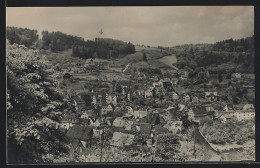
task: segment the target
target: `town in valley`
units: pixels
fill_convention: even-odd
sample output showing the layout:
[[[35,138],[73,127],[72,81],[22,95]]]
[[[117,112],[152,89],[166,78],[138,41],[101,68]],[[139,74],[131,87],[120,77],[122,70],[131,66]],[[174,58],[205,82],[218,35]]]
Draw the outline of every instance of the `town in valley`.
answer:
[[[254,62],[254,35],[237,39],[228,38],[214,43],[206,43],[177,45],[170,47],[136,44],[126,41],[103,37],[106,29],[98,29],[98,37],[92,40],[88,40],[58,31],[54,32],[46,31],[39,32],[33,29],[7,26],[7,102],[8,132],[8,156],[10,163],[54,163],[97,162],[178,162],[211,161],[219,162],[232,161],[255,161],[255,85]],[[40,32],[41,38],[37,37]]]

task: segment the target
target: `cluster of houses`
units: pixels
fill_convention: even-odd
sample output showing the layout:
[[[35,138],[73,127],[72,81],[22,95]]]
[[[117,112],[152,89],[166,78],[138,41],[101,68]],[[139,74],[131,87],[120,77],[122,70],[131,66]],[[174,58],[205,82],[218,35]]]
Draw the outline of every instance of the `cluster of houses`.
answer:
[[[157,137],[166,134],[181,135],[183,129],[185,128],[184,121],[186,119],[191,122],[198,122],[202,119],[215,119],[224,123],[233,118],[239,121],[253,119],[255,116],[254,104],[246,104],[234,107],[234,106],[226,103],[222,100],[219,92],[214,87],[214,82],[198,86],[188,87],[181,86],[181,81],[188,80],[188,75],[187,71],[180,71],[178,77],[167,78],[160,77],[155,75],[141,83],[133,81],[131,86],[127,82],[121,85],[122,89],[120,93],[116,92],[92,89],[91,93],[91,107],[87,107],[79,96],[74,101],[74,105],[76,109],[76,113],[69,113],[63,117],[60,126],[64,130],[72,145],[72,153],[76,152],[80,154],[86,152],[90,148],[97,148],[102,136],[107,132],[112,132],[111,136],[106,136],[104,139],[110,147],[114,148],[127,149],[131,148],[135,149],[144,146],[152,148],[156,145]],[[135,104],[133,100],[138,99],[154,102],[153,106],[143,106]],[[232,81],[237,81],[242,78],[246,78],[250,81],[253,77],[249,76],[244,76],[238,73],[232,74]],[[92,58],[86,61],[86,67],[91,67],[97,65]],[[121,116],[113,115],[121,110]],[[227,89],[227,85],[223,84],[222,88]],[[134,88],[132,84],[136,84],[139,86]]]

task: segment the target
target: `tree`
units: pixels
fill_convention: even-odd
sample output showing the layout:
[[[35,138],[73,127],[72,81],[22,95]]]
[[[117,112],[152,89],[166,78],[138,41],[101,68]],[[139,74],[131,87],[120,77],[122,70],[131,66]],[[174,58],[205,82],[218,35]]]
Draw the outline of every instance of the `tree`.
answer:
[[[147,58],[146,53],[143,53],[143,61],[147,62]]]
[[[83,93],[81,96],[85,102],[86,104],[86,106],[91,106],[92,99],[90,95],[86,93]]]
[[[122,92],[122,88],[119,82],[118,84],[117,82],[116,86],[116,90],[119,94],[120,93]]]
[[[34,163],[51,162],[49,156],[58,156],[63,153],[68,153],[67,142],[64,135],[56,126],[58,123],[59,119],[54,112],[63,110],[63,97],[59,90],[53,88],[53,81],[47,78],[48,76],[45,70],[46,66],[46,59],[33,50],[30,50],[26,48],[19,48],[17,44],[11,45],[7,42],[7,89],[8,97],[7,102],[8,106],[7,110],[8,144],[8,163]],[[56,98],[57,93],[61,95]]]

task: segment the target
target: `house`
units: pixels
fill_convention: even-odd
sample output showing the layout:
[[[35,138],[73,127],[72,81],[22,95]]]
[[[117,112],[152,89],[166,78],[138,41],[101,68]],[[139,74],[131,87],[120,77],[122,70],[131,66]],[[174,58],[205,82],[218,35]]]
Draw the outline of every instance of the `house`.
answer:
[[[223,109],[223,110],[227,112],[228,111],[233,111],[234,109],[233,105],[231,104],[226,104]]]
[[[95,95],[93,95],[92,98],[92,102],[91,103],[95,105],[97,104],[97,100]]]
[[[224,116],[227,120],[234,119],[238,120],[239,121],[254,119],[255,115],[255,111],[254,110],[250,111],[236,110],[231,110],[233,111],[228,111],[222,112],[222,116],[223,114]]]
[[[162,80],[157,81],[159,82],[153,82],[153,87],[163,87],[163,84]]]
[[[76,111],[81,111],[84,107],[85,109],[86,104],[85,101],[80,97],[82,96],[77,96],[74,101],[74,105],[76,109]]]
[[[171,132],[175,134],[177,134],[181,133],[182,129],[182,121],[170,121],[172,122],[168,122],[168,123],[164,125],[164,128],[166,128]]]
[[[209,101],[219,101],[219,96],[217,92],[205,92],[205,99]]]
[[[175,87],[178,83],[178,79],[176,78],[175,78],[173,80],[172,78],[172,83]]]
[[[108,104],[112,102],[112,96],[110,95],[106,95],[106,103]]]
[[[179,111],[181,111],[185,110],[186,106],[184,104],[180,104],[178,105]]]
[[[82,119],[87,119],[91,116],[93,115],[91,115],[92,111],[88,112],[83,112],[80,117]]]
[[[130,101],[131,99],[131,94],[129,92],[127,95],[127,100]]]
[[[116,127],[125,127],[126,122],[122,117],[118,117],[114,119],[116,120],[113,121],[113,126]]]
[[[241,77],[241,73],[233,73],[232,76],[233,79],[241,79],[242,75]]]
[[[165,134],[169,133],[168,129],[159,125],[154,125],[156,126],[152,126],[151,133],[151,137],[155,137],[154,138],[158,137],[158,135]]]
[[[142,136],[146,137],[150,137],[151,135],[152,125],[148,123],[135,123],[134,126],[135,126],[137,131],[141,133]]]
[[[240,121],[254,119],[255,115],[255,111],[254,110],[252,111],[236,111],[234,114],[237,120]]]
[[[192,109],[190,109],[188,111],[187,110],[188,120],[192,121],[195,120],[194,113]]]
[[[99,127],[101,123],[101,120],[99,119],[89,118],[90,124],[90,126]]]
[[[165,80],[161,83],[163,83],[163,87],[166,91],[167,89],[168,88],[173,88],[173,85],[171,81],[169,80]]]
[[[76,115],[77,114],[69,114],[71,115],[66,115],[66,116],[62,118],[60,126],[61,128],[65,128],[66,130],[68,129],[77,123],[78,123],[78,119]]]
[[[252,104],[246,104],[243,106],[243,110],[246,111],[250,110],[254,110],[254,105]]]
[[[135,135],[131,134],[124,133],[120,132],[114,132],[110,145],[110,146],[114,147],[119,148],[119,147],[128,146],[132,145],[134,141]]]
[[[193,104],[194,103],[198,103],[199,101],[198,97],[197,96],[193,96],[192,99]]]
[[[196,105],[192,107],[191,108],[194,113],[194,115],[208,114],[207,113],[207,111],[205,106],[197,105]]]
[[[145,90],[144,94],[145,98],[152,97],[153,95],[153,91],[154,87],[150,87],[149,89]]]
[[[80,126],[76,125],[72,127],[67,131],[66,136],[69,140],[72,145],[72,147],[70,151],[73,154],[75,152],[79,154],[82,153],[83,149],[85,148],[89,148],[96,145],[97,143],[97,139],[93,136],[94,134],[93,129],[89,126]]]
[[[179,99],[179,97],[177,93],[175,91],[172,96],[173,100],[175,101]]]
[[[147,110],[136,110],[138,111],[134,111],[134,118],[136,119],[140,119],[146,116],[147,116],[148,113]]]
[[[209,114],[214,114],[215,110],[213,106],[206,106],[205,109],[206,107],[206,112]]]
[[[127,110],[128,114],[129,114],[133,115],[134,113],[134,111],[132,107],[130,106],[125,107],[127,108]]]
[[[147,115],[146,122],[152,124],[152,125],[156,125],[160,123],[159,113],[157,112],[154,112],[150,113]]]
[[[161,113],[160,114],[161,117],[166,121],[167,121],[171,120],[173,116],[172,113],[175,108],[171,106],[170,105],[167,109],[163,109],[165,110]]]
[[[180,76],[181,80],[187,80],[188,78],[188,73],[189,72],[185,71],[181,73],[181,78]]]
[[[113,124],[114,118],[112,117],[106,117],[105,123],[109,126],[112,126]]]
[[[114,95],[113,97],[112,95],[112,101],[110,102],[114,105],[117,105],[118,101],[118,96]]]
[[[110,104],[109,104],[106,106],[102,107],[101,112],[103,114],[107,114],[109,112],[113,112],[115,107],[114,106],[111,102]]]
[[[220,122],[222,123],[226,123],[227,121],[226,117],[223,115],[222,114],[219,118]]]
[[[186,94],[184,98],[185,103],[186,102],[190,102],[191,100],[190,96],[187,94]]]
[[[124,130],[131,130],[132,128],[132,126],[134,122],[129,120],[126,120],[124,128],[126,129]]]

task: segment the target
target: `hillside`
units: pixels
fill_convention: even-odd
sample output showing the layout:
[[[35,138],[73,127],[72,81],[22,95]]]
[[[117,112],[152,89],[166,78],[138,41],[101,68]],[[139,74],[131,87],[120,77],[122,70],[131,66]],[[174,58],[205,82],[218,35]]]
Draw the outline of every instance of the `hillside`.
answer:
[[[178,63],[175,65],[179,68],[192,69],[199,67],[205,67],[203,68],[211,67],[215,67],[222,71],[238,72],[253,73],[254,71],[254,53],[255,55],[254,48],[254,36],[236,40],[231,39],[218,42],[214,44],[205,44],[193,45],[193,44],[177,46],[170,49],[174,53],[175,53],[178,59]]]

